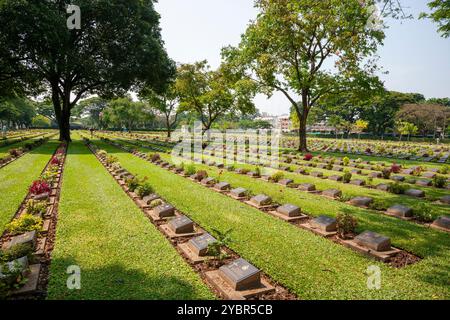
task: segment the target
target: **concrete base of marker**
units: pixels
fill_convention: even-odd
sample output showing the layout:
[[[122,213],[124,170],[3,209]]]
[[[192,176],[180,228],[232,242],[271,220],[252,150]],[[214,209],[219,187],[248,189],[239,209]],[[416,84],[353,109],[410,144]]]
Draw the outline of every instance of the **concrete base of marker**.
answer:
[[[146,214],[150,217],[153,222],[160,222],[165,221],[172,218],[180,216],[179,215],[179,214],[175,212],[175,215],[170,217],[166,217],[162,218],[158,215],[152,210],[145,210]]]
[[[165,224],[160,226],[161,231],[171,239],[174,239],[186,237],[191,237],[198,236],[203,234],[203,231],[194,227],[194,232],[192,233],[187,233],[179,234],[175,233],[172,229],[169,228],[168,224]]]
[[[304,229],[312,232],[323,237],[327,237],[326,238],[335,236],[336,234],[337,236],[337,231],[325,231],[311,225],[310,222],[306,222],[304,223],[299,225],[300,227]]]
[[[370,249],[369,249],[358,244],[353,240],[344,240],[340,239],[339,242],[345,246],[359,252],[383,262],[389,262],[394,256],[400,252],[402,251],[400,250],[395,248],[391,248],[391,250],[387,251],[377,251]]]
[[[229,300],[245,300],[274,292],[276,289],[263,279],[261,279],[261,287],[257,288],[239,291],[234,290],[231,286],[222,279],[218,270],[213,271],[205,272],[205,276],[207,280],[214,288],[220,292],[224,299]]]
[[[285,221],[291,222],[298,221],[305,219],[309,218],[308,217],[307,215],[301,214],[298,216],[290,217],[282,214],[276,211],[269,211],[268,213],[272,215]]]
[[[262,205],[258,205],[250,201],[245,201],[245,203],[251,206],[260,210],[266,210],[274,208],[275,206],[274,204],[266,205],[260,206]]]
[[[200,256],[196,254],[196,253],[192,251],[188,243],[187,242],[185,243],[179,244],[178,247],[183,254],[189,259],[191,263],[196,264],[204,262],[211,259],[214,259],[214,257],[210,256]],[[222,253],[225,253],[225,251],[222,251]]]

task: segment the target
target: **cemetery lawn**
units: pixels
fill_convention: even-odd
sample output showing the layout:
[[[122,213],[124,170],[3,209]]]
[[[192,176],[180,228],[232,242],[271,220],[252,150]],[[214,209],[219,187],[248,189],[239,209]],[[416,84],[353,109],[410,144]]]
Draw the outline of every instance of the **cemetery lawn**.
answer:
[[[9,150],[12,149],[24,147],[26,143],[33,143],[33,142],[38,140],[43,137],[48,135],[44,134],[37,137],[30,139],[29,139],[22,141],[18,141],[10,145],[0,147],[0,158],[2,158],[8,155],[9,155]]]
[[[50,140],[22,157],[16,160],[0,170],[0,233],[3,233],[5,227],[11,220],[27,194],[29,188],[33,181],[37,179],[40,175],[45,166],[58,145],[58,142],[54,140]]]
[[[181,257],[172,246],[144,215],[136,205],[124,192],[90,151],[76,136],[70,146],[64,172],[55,247],[52,256],[48,294],[48,299],[87,299],[91,300],[106,299],[110,300],[119,299],[212,299],[214,296],[200,278]],[[65,286],[68,277],[67,268],[72,265],[80,266],[81,272],[81,290],[70,290]]]
[[[391,164],[395,163],[397,164],[409,166],[421,166],[424,168],[439,168],[445,165],[449,165],[448,163],[444,164],[436,162],[426,162],[418,160],[411,160],[391,158],[379,156],[375,156],[359,155],[351,154],[336,152],[310,152],[315,156],[321,155],[325,157],[329,156],[336,157],[347,157],[350,159],[361,159],[365,161],[369,161],[377,163],[378,162],[383,162]],[[293,149],[289,149],[289,151],[293,151]]]
[[[303,299],[449,299],[448,271],[450,267],[450,238],[446,233],[432,230],[424,227],[335,201],[289,189],[245,176],[227,172],[222,173],[220,180],[229,182],[233,187],[243,187],[255,194],[262,193],[270,195],[276,202],[296,204],[315,217],[322,214],[334,216],[339,212],[349,212],[356,216],[360,223],[358,231],[370,230],[390,236],[394,245],[419,255],[425,259],[416,264],[400,269],[395,269],[385,264],[376,262],[340,245],[301,229],[206,188],[100,141],[93,141],[97,146],[118,157],[120,164],[132,173],[148,177],[156,192],[211,233],[214,228],[223,232],[231,228],[233,240],[231,248]],[[372,265],[380,266],[382,273],[382,290],[367,290],[367,282],[366,269]],[[219,169],[196,164],[197,169],[207,169],[212,176],[218,176]]]
[[[291,179],[296,183],[310,183],[314,184],[318,190],[335,189],[341,190],[344,197],[349,197],[368,196],[378,201],[387,208],[397,204],[401,204],[413,208],[417,208],[423,203],[429,208],[434,219],[442,215],[448,214],[449,206],[444,204],[434,202],[419,198],[415,198],[404,195],[399,195],[375,189],[372,189],[315,177],[308,175],[303,175],[291,172],[281,171],[285,178]],[[271,189],[274,189],[274,195],[271,195],[274,199],[279,198],[281,189],[290,194],[303,196],[315,202],[325,199],[319,196],[310,195],[284,187],[272,184],[265,183],[264,186],[269,185]],[[443,196],[449,194],[449,190],[411,185],[407,185],[412,189],[424,190],[427,197],[438,199]],[[220,170],[216,168],[196,163],[194,167],[204,170],[208,170],[210,175],[217,176]],[[224,170],[221,178],[234,185],[230,179],[243,176]],[[343,175],[343,172],[336,172],[328,170],[316,168],[307,168],[312,171],[323,172],[325,176],[338,175]],[[125,143],[130,147],[148,153],[148,149],[136,146],[124,139],[118,139],[121,143]],[[261,185],[258,180],[247,177],[241,177],[246,181],[250,181],[250,186],[246,189],[251,190],[252,185]],[[246,168],[251,170],[255,169],[255,165],[241,164],[235,164],[235,168]],[[374,184],[385,183],[394,183],[390,180],[374,179]],[[160,154],[162,159],[169,162],[171,161],[171,156],[166,154]],[[367,176],[353,175],[352,180],[356,179],[367,180]],[[297,170],[301,166],[290,164],[285,164]],[[204,159],[216,160],[216,158],[209,156],[203,156]],[[280,203],[285,203],[282,198],[279,199]],[[351,208],[353,207],[345,204],[345,207]],[[260,189],[265,190],[266,186]],[[277,171],[272,169],[272,173]],[[238,183],[237,186],[242,186]],[[328,215],[328,213],[321,213]]]

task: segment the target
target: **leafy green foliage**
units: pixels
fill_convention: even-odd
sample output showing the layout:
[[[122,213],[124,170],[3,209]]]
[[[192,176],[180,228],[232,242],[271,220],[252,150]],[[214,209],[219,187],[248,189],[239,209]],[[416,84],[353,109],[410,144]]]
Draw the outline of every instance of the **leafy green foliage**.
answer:
[[[358,224],[356,218],[350,214],[346,213],[342,214],[341,213],[336,216],[338,234],[340,237],[345,239],[348,235],[354,233]]]
[[[42,229],[43,222],[42,218],[39,217],[31,214],[24,214],[20,216],[21,217],[15,219],[9,223],[6,227],[6,229],[10,234],[15,235],[22,233],[36,230],[37,231],[41,231]]]

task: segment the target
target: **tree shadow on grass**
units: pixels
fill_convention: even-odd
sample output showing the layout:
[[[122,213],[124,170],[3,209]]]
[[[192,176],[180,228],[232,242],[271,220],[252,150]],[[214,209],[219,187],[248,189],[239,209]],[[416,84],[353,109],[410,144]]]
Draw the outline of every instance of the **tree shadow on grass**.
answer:
[[[80,266],[80,278],[81,290],[71,290],[67,288],[67,282],[70,275],[65,272],[69,266],[77,266],[76,259],[60,259],[56,258],[52,260],[50,280],[47,299],[52,300],[196,300],[209,298],[206,288],[201,289],[200,286],[204,286],[200,280],[196,282],[197,288],[181,277],[171,276],[169,271],[167,271],[168,276],[151,276],[131,267],[129,268],[123,264],[114,263],[93,268]],[[164,270],[164,265],[161,265],[159,269]]]

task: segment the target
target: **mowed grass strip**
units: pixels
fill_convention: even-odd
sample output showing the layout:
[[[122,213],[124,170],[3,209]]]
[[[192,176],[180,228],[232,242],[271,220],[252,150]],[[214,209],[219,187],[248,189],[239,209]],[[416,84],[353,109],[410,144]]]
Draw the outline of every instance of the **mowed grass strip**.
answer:
[[[29,187],[34,180],[38,178],[58,145],[58,141],[51,140],[18,159],[0,170],[0,234],[3,233],[6,224],[10,222],[17,210],[19,206],[24,199],[28,192]]]
[[[55,248],[52,255],[48,293],[48,299],[210,299],[214,297],[208,288],[165,238],[150,222],[119,186],[90,151],[79,141],[74,141],[70,146],[63,177],[62,193],[60,203]],[[67,268],[72,265],[79,266],[81,273],[81,290],[69,290],[66,285],[68,277]]]
[[[449,242],[447,234],[432,232],[385,217],[373,215],[373,219],[365,219],[363,225],[378,229],[391,222],[390,229],[399,232],[395,238],[396,242],[406,243],[411,242],[411,246],[426,255],[426,259],[417,264],[401,269],[394,269],[385,264],[376,262],[351,250],[280,220],[174,174],[103,142],[95,141],[98,146],[118,157],[121,164],[132,173],[147,177],[157,192],[172,204],[187,214],[209,232],[214,229],[225,231],[231,228],[234,241],[230,246],[234,250],[260,268],[274,279],[290,289],[302,299],[450,299],[448,281],[449,259]],[[246,187],[256,193],[277,194],[283,197],[284,192],[276,187],[265,183],[230,174],[223,177],[222,181],[228,181],[236,186]],[[291,194],[287,199],[301,199],[301,204],[308,204],[308,209],[316,208],[315,214],[335,215],[339,210],[334,201],[328,201],[322,198],[303,198],[298,194]],[[382,272],[382,290],[371,290],[367,288],[367,268],[372,265],[379,266]],[[351,208],[347,206],[349,210],[360,210]]]
[[[2,158],[8,155],[9,155],[9,150],[12,149],[24,147],[27,143],[32,143],[44,137],[50,135],[48,134],[42,134],[42,135],[32,138],[27,139],[22,141],[18,140],[18,141],[10,145],[0,147],[0,158]]]

